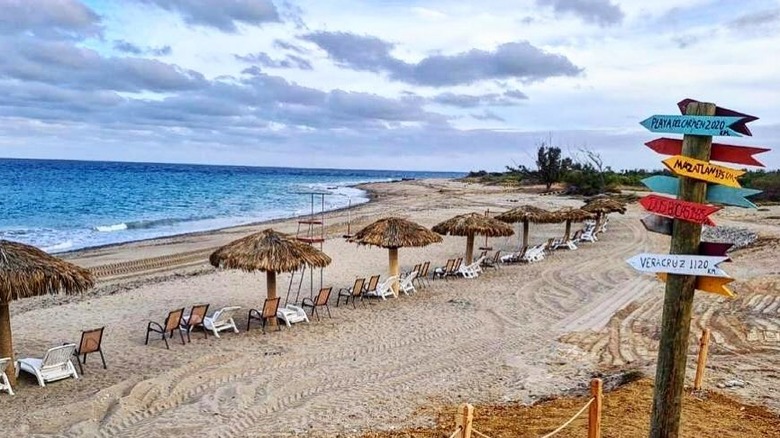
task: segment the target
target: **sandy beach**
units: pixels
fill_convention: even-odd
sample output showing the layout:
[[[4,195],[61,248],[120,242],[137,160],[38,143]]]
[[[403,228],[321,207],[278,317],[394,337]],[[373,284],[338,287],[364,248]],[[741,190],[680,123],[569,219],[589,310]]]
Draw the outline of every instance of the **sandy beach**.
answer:
[[[84,376],[37,387],[30,375],[22,374],[15,397],[0,395],[0,436],[84,436],[161,437],[196,433],[205,436],[351,436],[362,432],[431,423],[422,408],[435,403],[533,401],[583,385],[598,371],[637,369],[653,374],[664,285],[652,276],[634,271],[624,260],[639,252],[668,252],[668,238],[648,233],[641,225],[642,208],[633,204],[625,215],[610,215],[609,229],[594,243],[584,243],[575,251],[559,250],[540,263],[503,266],[476,279],[438,280],[415,294],[385,301],[372,300],[356,307],[331,304],[332,317],[264,334],[258,327],[246,332],[246,310],[260,306],[265,296],[265,275],[215,270],[205,262],[210,251],[235,239],[270,226],[279,231],[295,233],[298,222],[290,220],[94,249],[65,255],[65,259],[85,267],[113,266],[89,294],[27,299],[10,305],[16,357],[40,357],[47,348],[68,341],[77,342],[81,330],[106,326],[104,348],[109,369],[103,371],[98,356],[89,357]],[[747,227],[759,233],[761,245],[734,252],[729,268],[737,300],[696,293],[692,339],[707,325],[713,330],[713,347],[706,382],[712,386],[732,378],[747,381],[746,386],[724,390],[780,412],[780,273],[777,269],[780,207],[770,207],[757,212],[727,208],[713,216],[719,225]],[[357,276],[387,275],[387,249],[351,245],[342,238],[349,223],[352,232],[382,216],[398,215],[429,227],[462,212],[502,211],[525,203],[548,209],[582,205],[581,200],[445,180],[421,180],[367,185],[375,200],[362,206],[326,214],[328,238],[322,247],[334,260],[324,271],[324,286],[349,287]],[[162,322],[169,310],[208,302],[212,311],[231,304],[243,307],[237,318],[240,334],[226,333],[219,339],[195,331],[188,345],[173,341],[169,351],[159,339],[143,345],[147,321]],[[399,251],[402,269],[430,259],[434,267],[464,252],[465,237],[445,237],[442,244]],[[563,235],[564,225],[531,225],[532,244]],[[490,247],[509,251],[518,247],[518,237],[489,239]],[[154,258],[164,261],[140,269],[116,267]],[[288,273],[278,279],[280,297],[287,296]],[[688,370],[693,373],[695,349]]]

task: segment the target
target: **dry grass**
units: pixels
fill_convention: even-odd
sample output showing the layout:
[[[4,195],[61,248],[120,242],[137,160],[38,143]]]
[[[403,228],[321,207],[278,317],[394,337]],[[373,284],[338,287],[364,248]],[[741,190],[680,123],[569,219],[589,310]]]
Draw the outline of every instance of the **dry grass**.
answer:
[[[715,438],[780,437],[780,417],[763,407],[747,405],[717,392],[706,392],[694,394],[686,392],[684,400],[681,437],[692,438],[710,437]],[[537,438],[550,432],[565,422],[588,401],[582,397],[562,397],[539,403],[531,407],[515,405],[491,406],[475,406],[474,428],[492,438]],[[602,436],[606,438],[644,438],[648,436],[650,411],[653,385],[649,379],[644,378],[605,394],[602,422]],[[413,429],[390,432],[373,432],[363,435],[363,438],[395,438],[448,437],[454,429],[455,406],[431,408],[438,421],[436,427],[428,429]],[[587,412],[558,434],[555,438],[579,438],[587,436]]]

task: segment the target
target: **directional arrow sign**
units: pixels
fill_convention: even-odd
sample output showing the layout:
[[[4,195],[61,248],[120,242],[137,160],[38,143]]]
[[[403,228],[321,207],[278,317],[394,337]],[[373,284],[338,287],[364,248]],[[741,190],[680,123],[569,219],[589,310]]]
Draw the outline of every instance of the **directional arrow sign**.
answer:
[[[661,273],[668,273],[684,275],[708,276],[717,277],[729,277],[724,271],[717,267],[718,264],[726,260],[728,257],[720,257],[691,255],[669,254],[655,254],[644,253],[638,254],[627,260],[627,263],[637,270],[642,272]]]
[[[699,255],[701,255],[727,257],[727,252],[734,244],[730,243],[710,242],[700,242],[699,249]],[[725,262],[730,262],[731,260],[729,257]]]
[[[769,151],[769,148],[748,147],[731,145],[716,143],[712,143],[710,160],[755,166],[764,167],[764,165],[755,159],[752,155]],[[663,137],[645,143],[646,146],[658,153],[666,155],[680,155],[682,150],[682,140]]]
[[[728,116],[739,117],[743,120],[733,125],[732,124],[732,129],[740,133],[749,136],[753,135],[745,124],[760,119],[757,117],[721,107],[716,107],[715,116]],[[699,101],[692,99],[685,99],[677,103],[680,110],[681,114],[685,114],[688,104]]]
[[[716,165],[708,162],[679,155],[675,155],[662,161],[669,170],[675,174],[709,182],[737,188],[741,187],[736,178],[744,174],[744,171]]]
[[[672,236],[673,220],[667,217],[651,214],[646,216],[640,220],[643,225],[647,231],[670,236]]]
[[[740,188],[727,187],[715,184],[710,184],[707,188],[707,201],[713,203],[737,206],[751,208],[757,208],[754,204],[745,198],[762,192],[760,190]],[[678,178],[657,175],[640,180],[644,185],[648,187],[651,191],[673,195],[677,195],[679,187]]]
[[[697,277],[696,282],[695,289],[720,295],[730,298],[735,298],[736,294],[728,288],[724,286],[734,281],[734,278],[710,277],[703,276]],[[656,273],[658,278],[665,282],[667,277],[667,273]]]
[[[696,223],[715,226],[715,223],[707,216],[721,209],[721,207],[719,207],[674,199],[655,195],[648,195],[640,200],[640,204],[648,211],[657,214]]]
[[[639,123],[651,132],[658,132],[710,136],[742,136],[730,127],[740,121],[741,117],[701,116],[653,115]]]

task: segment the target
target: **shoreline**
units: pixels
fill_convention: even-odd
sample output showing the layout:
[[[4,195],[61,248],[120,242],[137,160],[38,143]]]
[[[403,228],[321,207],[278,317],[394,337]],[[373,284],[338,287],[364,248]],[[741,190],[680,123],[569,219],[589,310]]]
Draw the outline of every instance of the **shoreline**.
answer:
[[[199,231],[179,233],[162,236],[91,246],[68,251],[52,253],[52,255],[69,260],[85,257],[90,257],[89,253],[121,248],[141,244],[152,244],[170,239],[194,237],[201,237],[226,232],[228,233],[242,228],[255,228],[265,225],[279,224],[311,216],[311,214],[302,214],[273,219],[263,220],[242,224]],[[375,184],[394,184],[408,181],[397,179],[398,180],[361,183],[343,186],[345,187],[356,188],[365,192],[366,201],[350,206],[344,206],[324,211],[324,215],[343,212],[349,210],[356,210],[377,201],[378,195],[375,189],[368,186]],[[447,181],[453,178],[432,178],[429,180]]]

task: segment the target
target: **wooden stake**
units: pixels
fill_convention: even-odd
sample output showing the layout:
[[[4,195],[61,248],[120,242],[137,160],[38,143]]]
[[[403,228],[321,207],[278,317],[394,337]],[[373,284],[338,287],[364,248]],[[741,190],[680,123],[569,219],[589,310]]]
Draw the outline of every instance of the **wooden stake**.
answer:
[[[474,238],[475,238],[474,234],[468,234],[467,237],[466,246],[465,263],[468,265],[472,263],[473,259]]]
[[[591,380],[590,389],[591,395],[594,399],[589,408],[589,417],[588,438],[601,438],[601,417],[603,398],[602,389],[603,391],[603,384],[601,379],[596,378]]]
[[[696,281],[696,276],[669,274],[666,284],[665,295],[655,381],[650,433],[650,438],[675,438],[679,436],[683,392],[693,299]],[[702,225],[674,219],[670,254],[698,254]],[[706,136],[685,135],[683,141],[682,155],[709,162],[712,137]],[[705,203],[707,183],[684,177],[679,177],[680,184],[678,199],[692,202]],[[716,104],[695,102],[688,105],[686,115],[711,116],[715,114]]]
[[[10,316],[9,303],[0,303],[0,357],[8,357],[12,359],[7,366],[6,372],[10,385],[14,387],[16,383],[15,364],[12,343],[12,335],[10,321]]]
[[[456,415],[456,427],[460,427],[460,438],[471,438],[472,434],[473,413],[474,407],[470,404],[464,403],[459,406],[458,411]]]
[[[398,248],[389,248],[389,265],[390,275],[398,277],[400,273],[398,259]],[[396,297],[398,296],[399,288],[399,283],[397,278],[393,283],[392,286],[393,291]]]
[[[701,390],[702,386],[708,353],[708,349],[710,340],[710,328],[705,328],[700,339],[700,346],[698,354],[697,366],[694,384],[694,390]]]

